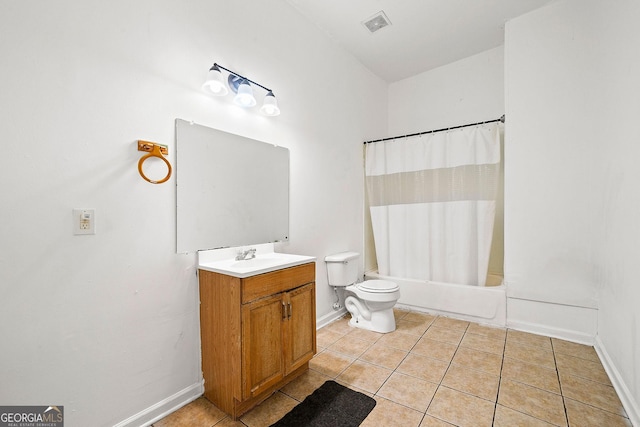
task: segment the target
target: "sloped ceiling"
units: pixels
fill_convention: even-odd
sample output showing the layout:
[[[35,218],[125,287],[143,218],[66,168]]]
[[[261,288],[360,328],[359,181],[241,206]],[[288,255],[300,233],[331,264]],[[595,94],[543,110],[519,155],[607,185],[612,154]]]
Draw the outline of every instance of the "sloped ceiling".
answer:
[[[366,67],[385,81],[391,83],[504,44],[504,25],[506,21],[553,2],[555,0],[286,0],[304,16],[324,31],[341,46],[352,54]],[[392,24],[372,33],[362,23],[383,10]]]

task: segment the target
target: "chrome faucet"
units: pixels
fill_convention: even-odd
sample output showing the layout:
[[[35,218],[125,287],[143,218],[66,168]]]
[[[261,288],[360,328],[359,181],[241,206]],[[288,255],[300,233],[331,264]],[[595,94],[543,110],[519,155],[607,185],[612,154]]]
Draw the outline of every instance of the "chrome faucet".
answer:
[[[256,254],[256,249],[254,248],[250,248],[250,249],[242,251],[242,250],[238,251],[235,260],[247,260],[255,258]]]

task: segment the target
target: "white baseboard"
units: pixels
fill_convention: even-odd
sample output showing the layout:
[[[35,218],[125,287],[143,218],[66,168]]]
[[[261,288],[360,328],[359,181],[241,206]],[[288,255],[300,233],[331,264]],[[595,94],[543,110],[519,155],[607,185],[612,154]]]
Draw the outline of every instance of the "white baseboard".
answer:
[[[316,320],[316,328],[319,329],[325,326],[342,317],[347,313],[346,309],[343,307],[339,310],[333,311],[317,319]]]
[[[598,309],[574,306],[507,297],[507,327],[510,328],[585,344],[593,345],[597,329],[597,323]]]
[[[193,401],[202,395],[204,391],[203,382],[198,382],[172,395],[117,424],[113,427],[146,427]]]
[[[532,323],[513,321],[509,321],[507,327],[510,329],[541,335],[587,345],[593,345],[593,338],[590,334],[578,333],[575,331]]]
[[[640,426],[640,408],[634,399],[629,389],[614,364],[598,335],[596,337],[594,347],[614,387],[633,426]]]

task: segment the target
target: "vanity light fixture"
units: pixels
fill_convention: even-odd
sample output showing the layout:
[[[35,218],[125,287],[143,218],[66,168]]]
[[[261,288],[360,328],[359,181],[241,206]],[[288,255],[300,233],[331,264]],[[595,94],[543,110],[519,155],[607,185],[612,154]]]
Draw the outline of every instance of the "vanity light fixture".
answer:
[[[255,106],[257,102],[253,95],[253,91],[249,83],[246,79],[233,78],[230,75],[230,85],[232,80],[234,82],[239,81],[237,86],[233,85],[231,86],[236,94],[234,98],[234,103],[242,107],[251,107]]]
[[[242,107],[249,108],[255,106],[257,102],[253,94],[253,89],[252,85],[257,86],[263,89],[267,92],[260,110],[264,115],[271,116],[276,116],[280,114],[280,110],[277,105],[277,101],[272,90],[216,63],[210,68],[206,82],[202,85],[204,91],[211,95],[218,96],[223,96],[228,94],[229,88],[236,94],[234,97],[234,103]],[[221,70],[227,71],[228,75],[226,85]]]
[[[228,92],[227,86],[225,84],[223,79],[222,74],[217,64],[214,64],[208,72],[207,79],[203,85],[203,90],[210,94],[217,96],[225,96]]]

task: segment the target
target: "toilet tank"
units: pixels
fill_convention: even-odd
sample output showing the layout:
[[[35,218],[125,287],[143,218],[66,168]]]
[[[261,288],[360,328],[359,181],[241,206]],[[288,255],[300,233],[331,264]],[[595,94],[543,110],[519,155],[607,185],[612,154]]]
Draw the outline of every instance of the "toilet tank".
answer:
[[[327,266],[328,280],[328,284],[331,286],[348,286],[355,283],[358,277],[358,259],[360,254],[356,252],[343,252],[337,254],[325,256],[325,261]]]

